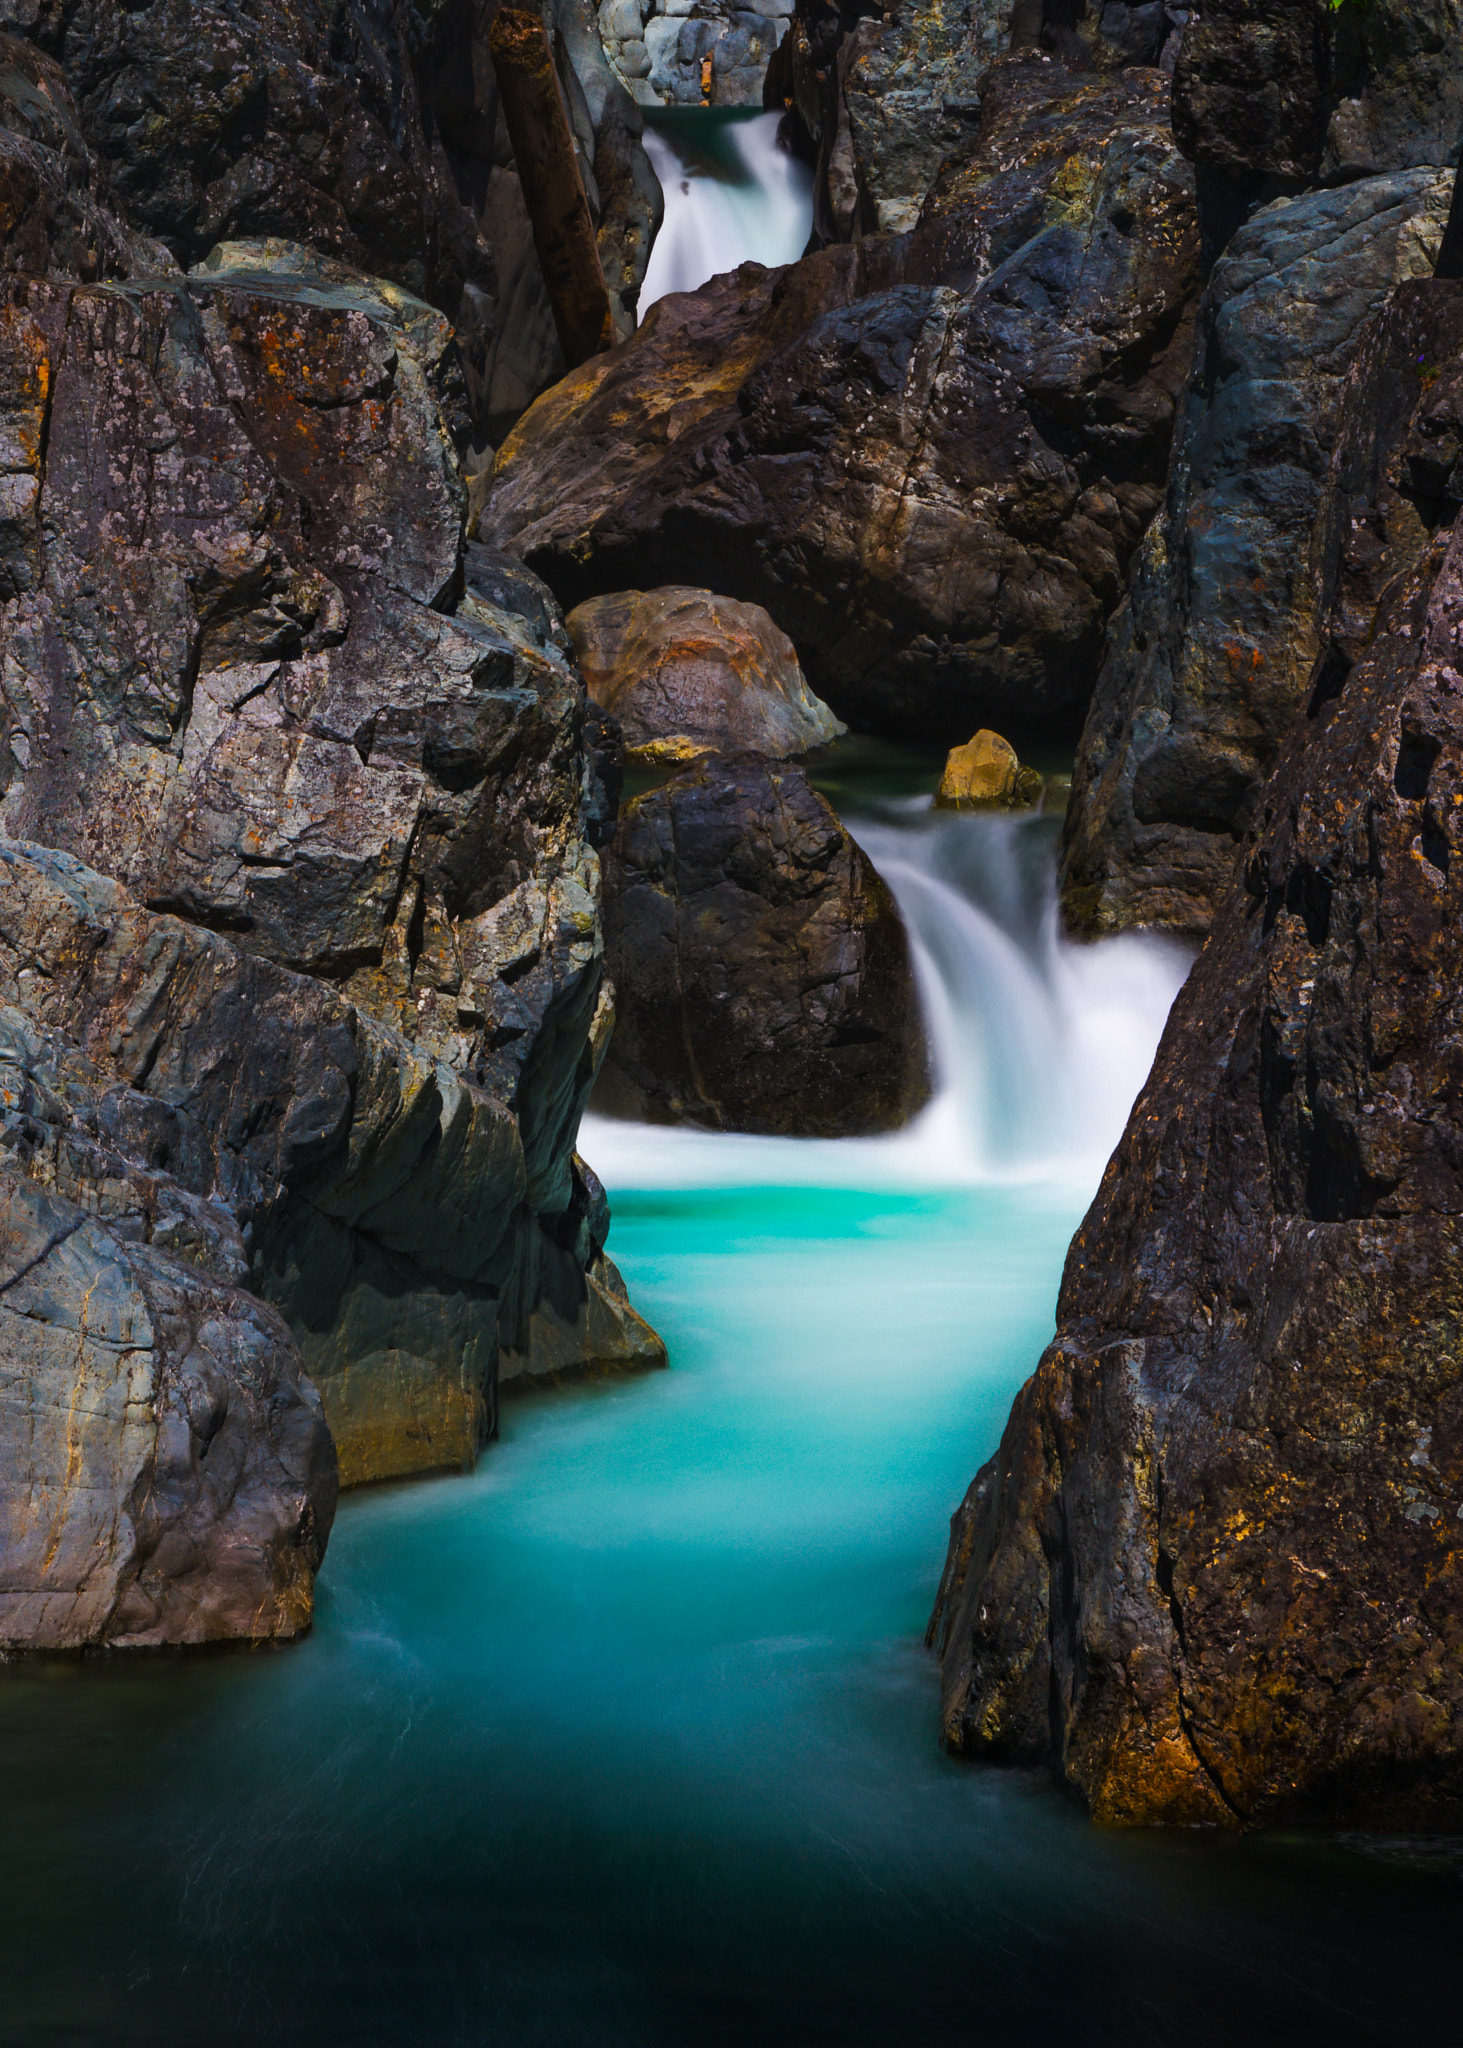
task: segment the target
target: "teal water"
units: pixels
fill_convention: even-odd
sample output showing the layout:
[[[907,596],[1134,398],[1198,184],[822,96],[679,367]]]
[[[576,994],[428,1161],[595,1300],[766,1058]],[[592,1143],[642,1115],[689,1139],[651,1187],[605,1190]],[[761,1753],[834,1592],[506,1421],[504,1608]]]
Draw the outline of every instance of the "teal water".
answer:
[[[291,1651],[0,1671],[0,2044],[575,2044],[1034,2042],[1392,2041],[1445,2024],[1457,2006],[1458,1878],[1330,1841],[1099,1832],[1044,1775],[961,1766],[937,1749],[937,1673],[921,1642],[952,1508],[998,1437],[1011,1397],[1049,1335],[1062,1258],[1097,1169],[954,1173],[948,1101],[903,1147],[786,1147],[598,1126],[589,1133],[616,1190],[612,1249],[674,1360],[663,1375],[517,1397],[475,1475],[348,1498],[330,1543],[314,1636]],[[1059,961],[1050,987],[1090,1004],[1095,984]],[[991,897],[1030,923],[1007,877]],[[978,1084],[1001,1096],[1015,1084],[988,1064]],[[987,973],[1032,970],[995,947]],[[1038,832],[1011,842],[1048,858]]]

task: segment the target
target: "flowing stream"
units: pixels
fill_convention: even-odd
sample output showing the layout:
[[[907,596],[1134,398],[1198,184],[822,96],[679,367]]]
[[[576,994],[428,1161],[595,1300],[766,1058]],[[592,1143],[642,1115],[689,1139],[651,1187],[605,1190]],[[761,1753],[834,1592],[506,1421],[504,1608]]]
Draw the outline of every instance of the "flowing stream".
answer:
[[[1388,2042],[1449,2017],[1456,2001],[1457,1878],[1322,1841],[1102,1833],[1041,1773],[962,1766],[936,1747],[938,1672],[921,1642],[951,1513],[1048,1336],[1063,1255],[1184,967],[1172,950],[1131,939],[1078,953],[1057,939],[1052,906],[1053,820],[934,819],[921,803],[843,794],[849,815],[897,889],[918,939],[942,1068],[937,1100],[910,1131],[880,1140],[805,1145],[594,1123],[583,1142],[613,1190],[613,1251],[672,1352],[668,1373],[517,1397],[475,1474],[348,1496],[331,1539],[313,1637],[286,1652],[11,1668],[0,1676],[0,2045],[502,2044],[502,2048],[701,2048],[701,2044],[1093,2043]]]
[[[771,267],[796,261],[806,247],[812,223],[812,176],[808,168],[777,142],[782,115],[735,110],[664,109],[646,110],[645,147],[665,193],[665,218],[654,244],[639,301],[640,315],[666,293],[692,291],[713,277],[752,259]]]
[[[234,2040],[331,2048],[686,2048],[829,2044],[1390,2042],[1456,2025],[1457,1855],[1311,1838],[1102,1833],[1042,1773],[962,1766],[937,1749],[938,1672],[921,1642],[953,1510],[1049,1336],[1064,1251],[1147,1066],[1185,962],[1172,949],[1134,938],[1076,951],[1058,938],[1053,901],[1054,821],[934,817],[926,802],[857,776],[837,792],[852,825],[898,893],[914,936],[940,1073],[935,1100],[905,1133],[837,1144],[753,1140],[589,1122],[582,1144],[613,1195],[612,1252],[671,1349],[668,1373],[517,1396],[475,1474],[348,1496],[331,1537],[312,1638],[288,1651],[0,1670],[0,2048],[188,2048]],[[651,134],[671,202],[644,303],[743,259],[788,260],[807,236],[805,173],[775,148],[776,116]]]

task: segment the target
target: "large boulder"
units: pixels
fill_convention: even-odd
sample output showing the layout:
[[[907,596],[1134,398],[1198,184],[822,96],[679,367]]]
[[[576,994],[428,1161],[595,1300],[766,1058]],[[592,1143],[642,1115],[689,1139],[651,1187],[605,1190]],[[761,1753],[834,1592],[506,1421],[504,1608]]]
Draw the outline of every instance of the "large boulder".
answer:
[[[753,1132],[831,1136],[886,1129],[905,1121],[928,1095],[928,1063],[906,933],[888,889],[800,769],[749,755],[702,760],[628,806],[606,868],[606,945],[620,1016],[595,1103],[611,1114]]]
[[[56,280],[13,287],[0,318],[11,374],[0,623],[0,821],[9,835],[61,849],[121,884],[138,916],[172,914],[209,946],[207,974],[237,1007],[186,1029],[222,1070],[247,1076],[296,1031],[317,1037],[327,1071],[254,1079],[255,1108],[210,1107],[210,1142],[275,1105],[352,1145],[341,1088],[395,1128],[364,1210],[311,1194],[287,1228],[257,1240],[250,1278],[286,1315],[319,1382],[347,1483],[466,1461],[493,1430],[497,1370],[561,1370],[577,1343],[581,1363],[654,1363],[664,1356],[603,1263],[604,1199],[573,1158],[577,1124],[611,1020],[602,967],[596,834],[607,824],[585,743],[585,695],[558,622],[518,584],[493,601],[491,567],[463,557],[463,503],[441,399],[451,371],[446,320],[399,288],[281,245],[228,245],[191,279],[83,286]],[[249,977],[266,969],[306,978],[273,1001]],[[101,933],[132,916],[121,898],[91,921]],[[363,1221],[383,1199],[417,1221]]]
[[[1063,854],[1063,900],[1069,925],[1085,933],[1147,924],[1201,937],[1225,888],[1262,781],[1308,691],[1324,646],[1335,573],[1336,518],[1353,491],[1331,460],[1359,407],[1347,384],[1376,312],[1398,281],[1430,273],[1448,209],[1452,173],[1412,169],[1272,204],[1238,233],[1214,272],[1201,307],[1193,376],[1182,401],[1165,504],[1139,551],[1126,601],[1114,620],[1077,759]]]
[[[1243,865],[1168,1025],[1152,1074],[1067,1259],[1054,1342],[1017,1400],[1000,1447],[957,1513],[933,1630],[944,1651],[944,1738],[956,1751],[1053,1762],[1099,1816],[1112,1821],[1247,1824],[1288,1815],[1457,1827],[1463,1816],[1463,1330],[1463,1088],[1458,1011],[1463,965],[1463,533],[1442,529],[1392,591],[1369,650],[1341,686],[1298,722],[1266,788]]]
[[[710,591],[673,587],[648,592],[630,591],[585,601],[565,621],[591,698],[618,721],[630,749],[651,749],[670,740],[717,752],[747,751],[778,759],[805,753],[834,739],[844,728],[808,689],[791,643],[759,607],[716,596]]]
[[[1156,506],[1187,349],[1184,322],[1199,280],[1192,180],[1168,133],[1167,78],[1152,70],[1081,79],[1037,55],[1006,60],[986,95],[977,143],[933,195],[917,233],[825,249],[778,273],[747,266],[693,294],[660,301],[633,342],[581,368],[537,403],[501,450],[479,532],[522,555],[566,603],[653,580],[704,585],[764,607],[796,645],[813,688],[849,723],[951,743],[985,722],[1007,729],[1079,716],[1092,684],[1106,613],[1117,600],[1130,554]]]

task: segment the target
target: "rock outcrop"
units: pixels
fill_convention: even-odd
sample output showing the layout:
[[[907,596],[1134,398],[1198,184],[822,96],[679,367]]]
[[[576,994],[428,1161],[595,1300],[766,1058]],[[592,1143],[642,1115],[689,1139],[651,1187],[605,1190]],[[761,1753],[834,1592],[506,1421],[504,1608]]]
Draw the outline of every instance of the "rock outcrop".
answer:
[[[616,719],[632,751],[680,745],[684,751],[750,752],[777,759],[808,753],[845,730],[807,687],[792,644],[759,607],[716,596],[712,592],[675,586],[647,592],[629,591],[589,600],[570,613],[566,623],[591,699]]]
[[[139,904],[229,937],[231,955],[306,977],[319,1043],[357,1046],[289,1090],[318,1117],[339,1086],[370,1097],[360,1066],[363,1019],[397,1033],[374,1069],[405,1135],[388,1143],[369,1209],[398,1200],[419,1222],[378,1228],[316,1199],[282,1236],[256,1245],[255,1285],[284,1309],[320,1385],[347,1483],[467,1460],[492,1430],[499,1354],[516,1370],[560,1370],[577,1331],[587,1361],[655,1362],[664,1355],[603,1264],[604,1204],[572,1160],[576,1124],[607,1029],[583,689],[556,627],[500,609],[465,583],[461,544],[463,501],[438,394],[451,371],[446,320],[399,289],[280,245],[230,245],[189,281],[105,285],[29,282],[10,291],[3,322],[12,373],[12,476],[0,549],[7,589],[0,668],[6,746],[0,818],[12,838],[41,840],[116,878]],[[215,1057],[245,1074],[269,1004],[244,988]],[[550,1299],[562,1328],[539,1359],[533,1318]]]
[[[1458,989],[1463,985],[1463,536],[1443,526],[1392,588],[1368,649],[1335,691],[1319,691],[1282,749],[1226,902],[1170,1021],[1153,1072],[1068,1258],[1054,1342],[1017,1400],[1000,1448],[959,1509],[933,1629],[944,1650],[944,1737],[963,1753],[1052,1760],[1105,1820],[1248,1823],[1299,1813],[1374,1822],[1457,1826],[1463,1811],[1463,1330],[1463,1263]]]
[[[907,939],[894,899],[802,770],[745,755],[700,760],[627,807],[608,863],[605,913],[607,954],[620,1016],[595,1100],[609,1113],[743,1131],[831,1137],[890,1128],[906,1120],[928,1095],[928,1065]]]
[[[1069,925],[1085,933],[1145,924],[1201,937],[1223,892],[1264,778],[1310,687],[1324,644],[1336,569],[1335,530],[1353,488],[1331,462],[1334,450],[1364,413],[1346,383],[1376,313],[1397,281],[1430,273],[1449,206],[1452,173],[1413,169],[1273,204],[1238,232],[1214,272],[1200,310],[1195,369],[1181,406],[1166,500],[1137,557],[1127,598],[1113,622],[1078,757],[1063,851],[1063,901]]]
[[[727,107],[761,106],[766,71],[793,8],[793,0],[760,0],[756,7],[738,5],[736,0],[599,0],[598,23],[606,55],[635,98],[643,105],[662,104]]]
[[[778,273],[747,266],[694,294],[661,300],[633,341],[566,378],[525,416],[500,452],[479,532],[522,556],[566,604],[649,580],[704,585],[764,607],[798,647],[812,687],[849,723],[951,743],[985,722],[1009,729],[1079,717],[1095,674],[1105,615],[1118,598],[1129,557],[1157,504],[1188,342],[1184,324],[1199,283],[1192,179],[1168,132],[1168,78],[1150,70],[1078,78],[1035,55],[1005,60],[987,86],[978,138],[931,194],[917,233],[823,250]]]

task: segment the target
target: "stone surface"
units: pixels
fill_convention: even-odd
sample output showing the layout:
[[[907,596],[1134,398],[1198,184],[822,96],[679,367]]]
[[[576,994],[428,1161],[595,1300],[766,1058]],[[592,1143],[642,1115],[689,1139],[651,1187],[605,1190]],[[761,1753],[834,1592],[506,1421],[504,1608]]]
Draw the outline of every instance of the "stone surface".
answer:
[[[985,808],[1026,808],[1040,801],[1044,784],[1038,772],[1023,765],[1008,741],[990,730],[982,730],[963,746],[951,750],[934,797],[936,808],[964,809]]]
[[[570,614],[566,623],[591,698],[617,719],[629,748],[680,737],[719,752],[749,751],[777,759],[797,755],[833,740],[844,728],[806,686],[793,646],[759,607],[721,598],[708,591],[676,587],[624,592],[586,601]]]
[[[1091,689],[1106,611],[1117,601],[1129,556],[1158,501],[1176,393],[1189,355],[1183,324],[1199,280],[1192,181],[1167,132],[1167,79],[1156,71],[1082,80],[1035,56],[1007,60],[977,139],[912,235],[823,250],[776,274],[747,266],[694,294],[660,301],[633,342],[568,377],[530,411],[500,452],[478,532],[524,557],[566,603],[651,580],[704,585],[763,606],[795,643],[812,687],[849,723],[952,743],[983,722],[1011,728],[1077,716]]]
[[[1299,1814],[1376,1824],[1457,1826],[1463,1814],[1463,1381],[1459,988],[1463,986],[1463,537],[1444,528],[1392,590],[1370,647],[1339,689],[1298,721],[1266,788],[1245,860],[1167,1028],[1154,1070],[1068,1258],[1054,1342],[1017,1400],[1000,1448],[959,1510],[932,1632],[944,1647],[944,1736],[953,1749],[1032,1760],[1049,1756],[1099,1816],[1112,1821],[1247,1823]]]
[[[1463,131],[1463,78],[1456,58],[1463,39],[1463,0],[1249,0],[1205,0],[1185,38],[1174,80],[1174,133],[1203,172],[1244,192],[1418,166],[1456,163]]]
[[[317,1398],[280,1317],[247,1295],[109,1228],[95,1216],[6,1166],[0,1178],[0,1651],[141,1647],[294,1636],[310,1626],[314,1584],[336,1506],[335,1458]]]
[[[607,1113],[732,1130],[827,1136],[886,1129],[905,1121],[928,1095],[928,1066],[907,938],[888,888],[799,769],[746,755],[700,761],[628,806],[606,866],[606,947],[620,1017],[595,1100]]]
[[[1084,933],[1148,924],[1200,936],[1227,881],[1260,784],[1306,694],[1322,647],[1332,587],[1338,485],[1330,464],[1347,415],[1347,380],[1374,314],[1396,281],[1430,272],[1448,205],[1453,174],[1424,170],[1397,173],[1271,205],[1240,231],[1216,269],[1201,307],[1195,369],[1180,414],[1165,505],[1138,554],[1127,599],[1114,620],[1078,757],[1063,852],[1063,900],[1068,923]]]
[[[784,17],[791,12],[791,0],[770,0],[758,9],[735,5],[735,0],[600,0],[598,26],[606,57],[640,104],[760,106],[766,68],[779,42]],[[703,87],[703,65],[710,59],[709,90]]]
[[[499,1349],[536,1371],[531,1321],[542,1296],[599,1316],[604,1225],[571,1157],[578,1120],[611,1019],[602,980],[598,858],[587,836],[606,815],[586,748],[584,693],[548,596],[461,549],[463,503],[438,393],[450,369],[443,316],[394,287],[298,252],[233,245],[187,283],[13,288],[2,326],[13,364],[9,514],[0,532],[4,830],[75,853],[152,908],[224,934],[254,959],[313,978],[353,1044],[368,1017],[398,1033],[378,1070],[385,1101],[411,1105],[380,1196],[441,1208],[426,1236],[376,1233],[316,1202],[260,1255],[255,1284],[283,1307],[320,1385],[347,1482],[467,1460],[491,1430]],[[614,1305],[626,1363],[664,1357],[652,1333]],[[250,996],[218,1056],[248,1072]],[[469,1250],[454,1250],[443,1216],[464,1207]],[[326,1103],[336,1085],[317,1075],[299,1087]],[[461,1176],[450,1198],[433,1177]]]

